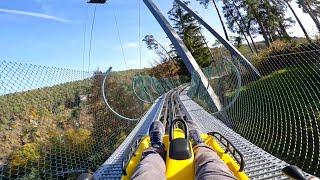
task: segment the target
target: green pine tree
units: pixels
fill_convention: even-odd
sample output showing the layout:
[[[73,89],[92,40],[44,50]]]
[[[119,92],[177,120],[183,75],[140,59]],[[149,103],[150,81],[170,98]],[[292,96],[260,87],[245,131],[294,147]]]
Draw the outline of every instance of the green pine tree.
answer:
[[[187,47],[197,62],[201,67],[205,67],[209,66],[212,61],[212,60],[209,47],[206,46],[206,41],[202,34],[201,29],[201,28],[194,18],[188,13],[179,6],[178,4],[174,3],[172,9],[168,12],[169,16],[169,19],[173,22],[173,26],[176,31]],[[180,59],[178,55],[174,58]],[[185,1],[186,4],[190,3],[187,1]],[[180,60],[176,61],[179,62],[183,62]]]
[[[256,35],[262,35],[264,39],[267,46],[270,46],[271,42],[277,39],[291,39],[287,31],[287,28],[293,26],[294,22],[291,17],[286,17],[287,5],[285,1],[281,0],[221,0],[224,4],[223,8],[223,12],[227,20],[228,26],[231,31],[240,35],[245,34],[240,31],[245,31],[253,36]]]

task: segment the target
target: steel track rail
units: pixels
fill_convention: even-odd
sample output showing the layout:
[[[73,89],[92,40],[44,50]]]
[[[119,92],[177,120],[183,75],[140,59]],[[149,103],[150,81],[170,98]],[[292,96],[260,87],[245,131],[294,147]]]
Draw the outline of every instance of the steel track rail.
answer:
[[[165,94],[158,98],[149,110],[139,122],[129,135],[127,137],[125,141],[121,144],[98,170],[93,174],[95,180],[96,179],[121,179],[122,173],[122,161],[130,151],[131,146],[135,143],[136,139],[140,136],[146,135],[148,132],[150,126],[153,121],[157,121],[160,119],[160,115],[164,106],[165,101],[167,94]]]

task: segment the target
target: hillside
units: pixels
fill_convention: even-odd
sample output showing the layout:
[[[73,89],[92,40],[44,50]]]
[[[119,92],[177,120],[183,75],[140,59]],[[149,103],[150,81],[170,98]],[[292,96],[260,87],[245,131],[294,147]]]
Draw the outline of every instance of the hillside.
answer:
[[[122,141],[134,126],[135,122],[131,123],[121,121],[110,112],[106,112],[106,107],[102,99],[101,90],[102,81],[104,76],[98,71],[93,78],[58,85],[0,96],[0,129],[2,133],[0,135],[0,161],[0,165],[5,169],[0,174],[6,174],[13,178],[24,177],[52,178],[56,174],[52,171],[55,167],[65,167],[53,162],[62,158],[74,163],[74,168],[81,166],[82,171],[94,170],[106,159]],[[136,99],[132,92],[131,80],[135,74],[142,71],[130,70],[129,71],[117,72],[113,73],[107,82],[108,90],[108,98],[114,108],[119,110],[123,106],[121,113],[125,112],[125,115],[140,117],[147,108],[147,107]],[[68,172],[56,176],[60,178],[73,176],[74,172],[69,172],[68,168],[60,170]],[[12,174],[19,169],[19,173],[14,175]],[[29,166],[35,163],[39,166]],[[44,165],[49,162],[50,166]]]

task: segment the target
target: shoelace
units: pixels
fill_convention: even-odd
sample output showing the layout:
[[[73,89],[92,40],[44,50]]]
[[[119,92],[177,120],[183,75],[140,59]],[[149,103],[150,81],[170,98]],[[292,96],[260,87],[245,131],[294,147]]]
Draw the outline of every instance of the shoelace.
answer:
[[[160,132],[152,132],[151,135],[151,144],[161,144],[161,138],[160,140],[161,136],[160,138]]]

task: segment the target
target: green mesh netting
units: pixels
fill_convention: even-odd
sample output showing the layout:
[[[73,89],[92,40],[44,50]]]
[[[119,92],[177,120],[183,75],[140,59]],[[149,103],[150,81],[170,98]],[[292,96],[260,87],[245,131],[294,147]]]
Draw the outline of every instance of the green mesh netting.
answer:
[[[311,44],[301,44],[289,46],[281,49],[270,49],[252,60],[253,63],[262,75],[259,79],[253,72],[253,71],[242,63],[240,59],[234,59],[230,58],[216,60],[213,65],[203,70],[210,80],[210,83],[223,106],[222,110],[218,111],[214,104],[207,95],[204,87],[199,84],[199,77],[195,74],[192,75],[192,85],[189,94],[192,98],[231,128],[255,144],[288,163],[297,165],[307,172],[320,176],[319,158],[320,150],[319,129],[320,117],[320,43],[315,43]],[[237,75],[237,71],[241,74],[240,79]],[[238,86],[240,81],[242,86]]]

